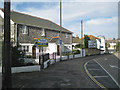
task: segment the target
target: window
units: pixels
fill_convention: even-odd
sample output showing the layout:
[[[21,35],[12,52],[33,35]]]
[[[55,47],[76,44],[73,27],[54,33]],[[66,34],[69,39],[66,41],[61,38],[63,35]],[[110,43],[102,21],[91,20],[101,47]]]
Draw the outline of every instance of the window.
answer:
[[[24,45],[22,50],[25,51],[25,47]]]
[[[29,52],[29,46],[27,46],[27,50],[25,51]]]
[[[22,46],[22,51],[30,52],[29,51],[29,46]]]
[[[68,34],[66,32],[66,38],[68,38]]]
[[[103,48],[103,46],[100,46],[100,48]]]
[[[23,27],[22,25],[22,34],[28,34],[28,27],[24,25]]]
[[[41,36],[45,36],[45,29],[43,27],[42,30]]]

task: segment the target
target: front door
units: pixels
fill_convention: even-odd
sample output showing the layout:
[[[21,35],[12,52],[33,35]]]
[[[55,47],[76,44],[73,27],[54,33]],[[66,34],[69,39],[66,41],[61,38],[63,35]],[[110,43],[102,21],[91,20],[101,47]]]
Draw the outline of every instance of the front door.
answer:
[[[36,58],[36,46],[33,46],[32,49],[32,54],[33,58]]]

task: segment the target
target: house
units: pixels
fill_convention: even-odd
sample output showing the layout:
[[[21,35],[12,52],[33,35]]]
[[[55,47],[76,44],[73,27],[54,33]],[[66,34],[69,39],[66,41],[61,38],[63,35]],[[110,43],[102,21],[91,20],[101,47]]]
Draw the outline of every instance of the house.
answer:
[[[116,50],[117,40],[105,40],[106,44],[107,42],[108,48],[108,52],[110,53],[114,53]]]
[[[76,48],[75,47],[75,46],[79,46],[81,42],[80,38],[79,38],[77,34],[76,37],[72,37],[72,46],[73,48],[72,49]]]
[[[12,41],[14,46],[18,44],[22,45],[20,49],[25,51],[27,54],[31,54],[32,55],[36,58],[37,54],[41,51],[42,48],[43,53],[50,53],[57,52],[59,56],[60,48],[60,42],[59,44],[60,38],[60,29],[62,33],[61,32],[62,48],[62,52],[66,52],[66,50],[68,51],[72,51],[72,32],[69,30],[63,27],[61,27],[57,24],[49,20],[37,17],[22,13],[18,12],[12,10],[11,13],[11,41]],[[48,38],[48,47],[45,47],[41,48],[36,45],[37,39],[35,38]],[[2,19],[3,21],[4,17],[4,10],[2,9],[0,9],[0,20]],[[2,26],[0,23],[0,27],[2,27],[2,33],[4,33],[3,27],[3,23]],[[67,49],[64,48],[68,47],[67,48]]]
[[[95,48],[101,50],[101,52],[102,54],[106,52],[105,43],[105,37],[104,36],[100,36],[96,37],[92,35],[88,35],[88,36],[90,39],[88,42],[88,47],[91,48]]]
[[[102,54],[106,53],[105,41],[105,37],[103,36],[100,36],[96,37],[100,39],[96,39],[97,41],[97,48],[100,49]]]

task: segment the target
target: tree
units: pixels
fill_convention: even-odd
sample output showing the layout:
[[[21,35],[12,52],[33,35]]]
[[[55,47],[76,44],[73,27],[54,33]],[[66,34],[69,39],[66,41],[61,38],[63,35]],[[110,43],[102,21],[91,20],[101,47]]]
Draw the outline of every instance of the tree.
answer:
[[[112,39],[115,40],[115,38]]]
[[[120,42],[118,42],[116,46],[116,51],[120,51]]]
[[[107,52],[109,50],[107,49],[111,46],[110,45],[109,43],[105,43],[105,47]]]
[[[83,44],[84,42],[83,47],[84,48],[88,48],[88,41],[91,39],[88,37],[89,36],[84,34]]]

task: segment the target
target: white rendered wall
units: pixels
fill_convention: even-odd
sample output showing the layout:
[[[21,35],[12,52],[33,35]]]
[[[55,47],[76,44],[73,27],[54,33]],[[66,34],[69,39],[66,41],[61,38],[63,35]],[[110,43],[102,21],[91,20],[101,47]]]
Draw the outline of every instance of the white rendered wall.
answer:
[[[63,45],[66,46],[70,49],[71,52],[72,50],[72,44],[67,44]]]
[[[52,54],[53,52],[57,52],[57,45],[54,43],[49,43],[48,46],[49,50],[48,53]]]

